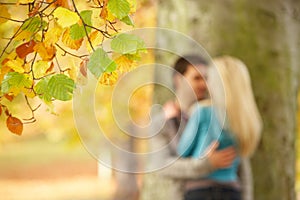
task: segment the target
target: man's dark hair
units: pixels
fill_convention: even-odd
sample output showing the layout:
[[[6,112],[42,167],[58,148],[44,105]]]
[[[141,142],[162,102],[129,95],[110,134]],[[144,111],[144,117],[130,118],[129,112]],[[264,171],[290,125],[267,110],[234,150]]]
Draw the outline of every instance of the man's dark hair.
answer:
[[[205,59],[198,55],[185,55],[185,56],[178,58],[176,62],[175,63],[174,68],[175,70],[173,75],[177,74],[175,73],[177,72],[183,75],[184,75],[187,70],[188,66],[191,65],[195,66],[196,65],[203,65],[207,66],[208,64],[208,63]]]

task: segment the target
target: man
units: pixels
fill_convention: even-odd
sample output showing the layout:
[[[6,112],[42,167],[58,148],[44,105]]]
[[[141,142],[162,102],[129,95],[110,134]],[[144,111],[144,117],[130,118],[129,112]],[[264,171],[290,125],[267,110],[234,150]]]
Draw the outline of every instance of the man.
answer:
[[[160,131],[151,140],[151,150],[161,149],[158,156],[154,157],[150,164],[154,165],[150,169],[160,169],[152,173],[146,174],[144,177],[141,195],[141,200],[182,200],[185,187],[185,181],[195,179],[204,176],[217,169],[229,167],[235,157],[235,152],[232,147],[219,151],[216,150],[218,144],[213,144],[211,149],[207,156],[201,159],[183,158],[177,158],[176,149],[180,136],[186,124],[192,105],[199,101],[207,98],[207,90],[205,81],[207,68],[208,63],[201,57],[193,55],[189,55],[177,60],[174,67],[175,71],[173,75],[173,80],[177,99],[166,103],[163,107],[164,112],[164,116],[158,114],[153,120],[153,126],[152,130],[157,130],[156,126],[158,126],[163,120],[165,123]]]

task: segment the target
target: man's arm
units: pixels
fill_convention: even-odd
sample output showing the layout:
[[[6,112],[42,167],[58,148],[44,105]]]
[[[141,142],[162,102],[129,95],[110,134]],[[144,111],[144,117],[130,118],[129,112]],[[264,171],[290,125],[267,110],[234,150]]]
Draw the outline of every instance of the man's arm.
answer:
[[[236,155],[235,151],[233,147],[229,147],[225,149],[217,151],[218,143],[216,143],[211,145],[211,149],[206,156],[200,159],[190,158],[179,158],[173,163],[159,171],[160,174],[167,177],[175,179],[198,179],[199,177],[207,175],[217,169],[225,168],[231,165]],[[172,157],[168,159],[176,159]]]

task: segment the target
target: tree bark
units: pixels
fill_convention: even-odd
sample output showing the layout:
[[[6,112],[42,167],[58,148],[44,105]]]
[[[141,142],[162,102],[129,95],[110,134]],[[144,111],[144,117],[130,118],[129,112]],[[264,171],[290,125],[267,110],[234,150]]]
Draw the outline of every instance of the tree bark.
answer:
[[[216,0],[208,1],[191,0],[179,1],[170,0],[166,1],[161,0],[159,4],[158,17],[158,26],[177,30],[187,34],[199,42],[208,52],[212,57],[225,54],[237,57],[246,63],[250,71],[254,92],[264,123],[264,128],[260,144],[257,151],[252,160],[255,196],[255,200],[295,199],[295,149],[297,97],[300,56],[299,58],[300,34],[300,2],[295,0],[252,1],[248,0],[226,0],[220,1]],[[159,36],[160,41],[164,40],[163,36]],[[176,8],[180,8],[177,13]]]

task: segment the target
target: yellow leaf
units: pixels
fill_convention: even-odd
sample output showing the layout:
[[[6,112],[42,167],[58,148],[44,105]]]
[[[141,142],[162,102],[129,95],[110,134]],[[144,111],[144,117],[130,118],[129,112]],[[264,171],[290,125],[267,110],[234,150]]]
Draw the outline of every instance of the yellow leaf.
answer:
[[[0,83],[3,81],[4,77],[8,72],[12,71],[12,69],[3,63],[6,63],[8,59],[7,60],[5,59],[2,63],[1,71],[0,76]]]
[[[32,35],[32,33],[26,30],[22,30],[22,31],[18,33],[14,39],[17,40],[26,40],[30,39],[30,38]]]
[[[0,12],[2,17],[6,17],[4,18],[0,18],[0,24],[4,23],[9,20],[5,19],[6,18],[10,18],[11,17],[9,12],[8,11],[7,7],[4,5],[0,5]]]
[[[102,74],[99,82],[101,82],[99,83],[105,85],[109,85],[111,86],[115,84],[117,82],[119,75],[118,73],[114,71],[115,72],[105,72]]]
[[[133,60],[130,60],[127,56],[123,55],[115,59],[115,63],[117,64],[117,68],[120,73],[123,73],[128,72],[133,68],[135,67]]]
[[[101,13],[100,9],[93,9],[93,12],[91,18],[92,23],[93,21],[93,26],[99,28],[104,25],[105,25],[105,20],[100,17],[100,13]]]
[[[137,8],[137,1],[135,0],[127,0],[130,5],[130,14],[135,13]]]
[[[40,60],[36,62],[35,62],[33,66],[33,73],[35,77],[36,78],[40,78],[46,75],[48,73],[46,73],[48,69],[50,66],[48,65],[48,61],[44,61]]]
[[[45,35],[45,39],[44,42],[46,47],[48,47],[55,44],[59,39],[61,35],[63,30],[60,26],[55,23],[54,27],[47,31]]]
[[[26,96],[30,98],[34,98],[36,95],[33,89],[23,88],[22,91]]]
[[[70,30],[68,27],[68,30],[67,28],[63,34],[62,38],[62,42],[67,46],[72,49],[78,50],[81,46],[83,41],[83,38],[78,40],[73,40],[70,36]]]
[[[62,7],[58,7],[54,12],[53,14],[56,19],[57,19],[57,23],[64,28],[68,27],[78,22],[80,18],[79,17],[77,14],[77,13],[74,12]]]
[[[100,32],[96,31],[92,32],[89,36],[90,40],[92,43],[92,44],[94,47],[97,46],[103,42],[104,37]],[[94,50],[92,50],[90,44],[87,43],[87,49],[90,53]]]
[[[8,60],[4,65],[10,68],[14,71],[20,73],[24,73],[25,69],[24,71],[24,64],[23,66],[24,61],[22,59],[18,58],[17,58],[13,60]]]
[[[19,3],[23,4],[26,4],[34,2],[34,0],[18,0],[17,4],[18,3],[21,4]]]
[[[54,46],[46,47],[44,43],[41,42],[37,43],[34,47],[34,49],[40,56],[44,61],[49,61],[53,59],[56,53],[56,48]]]
[[[75,64],[74,61],[74,59],[69,59],[69,65],[68,65],[70,69],[69,71],[68,69],[68,73],[71,79],[73,79],[75,82],[77,78],[78,68]]]
[[[109,9],[106,10],[108,10],[107,14],[107,16],[106,20],[110,21],[111,22],[112,22],[116,19],[114,15],[109,11]]]

